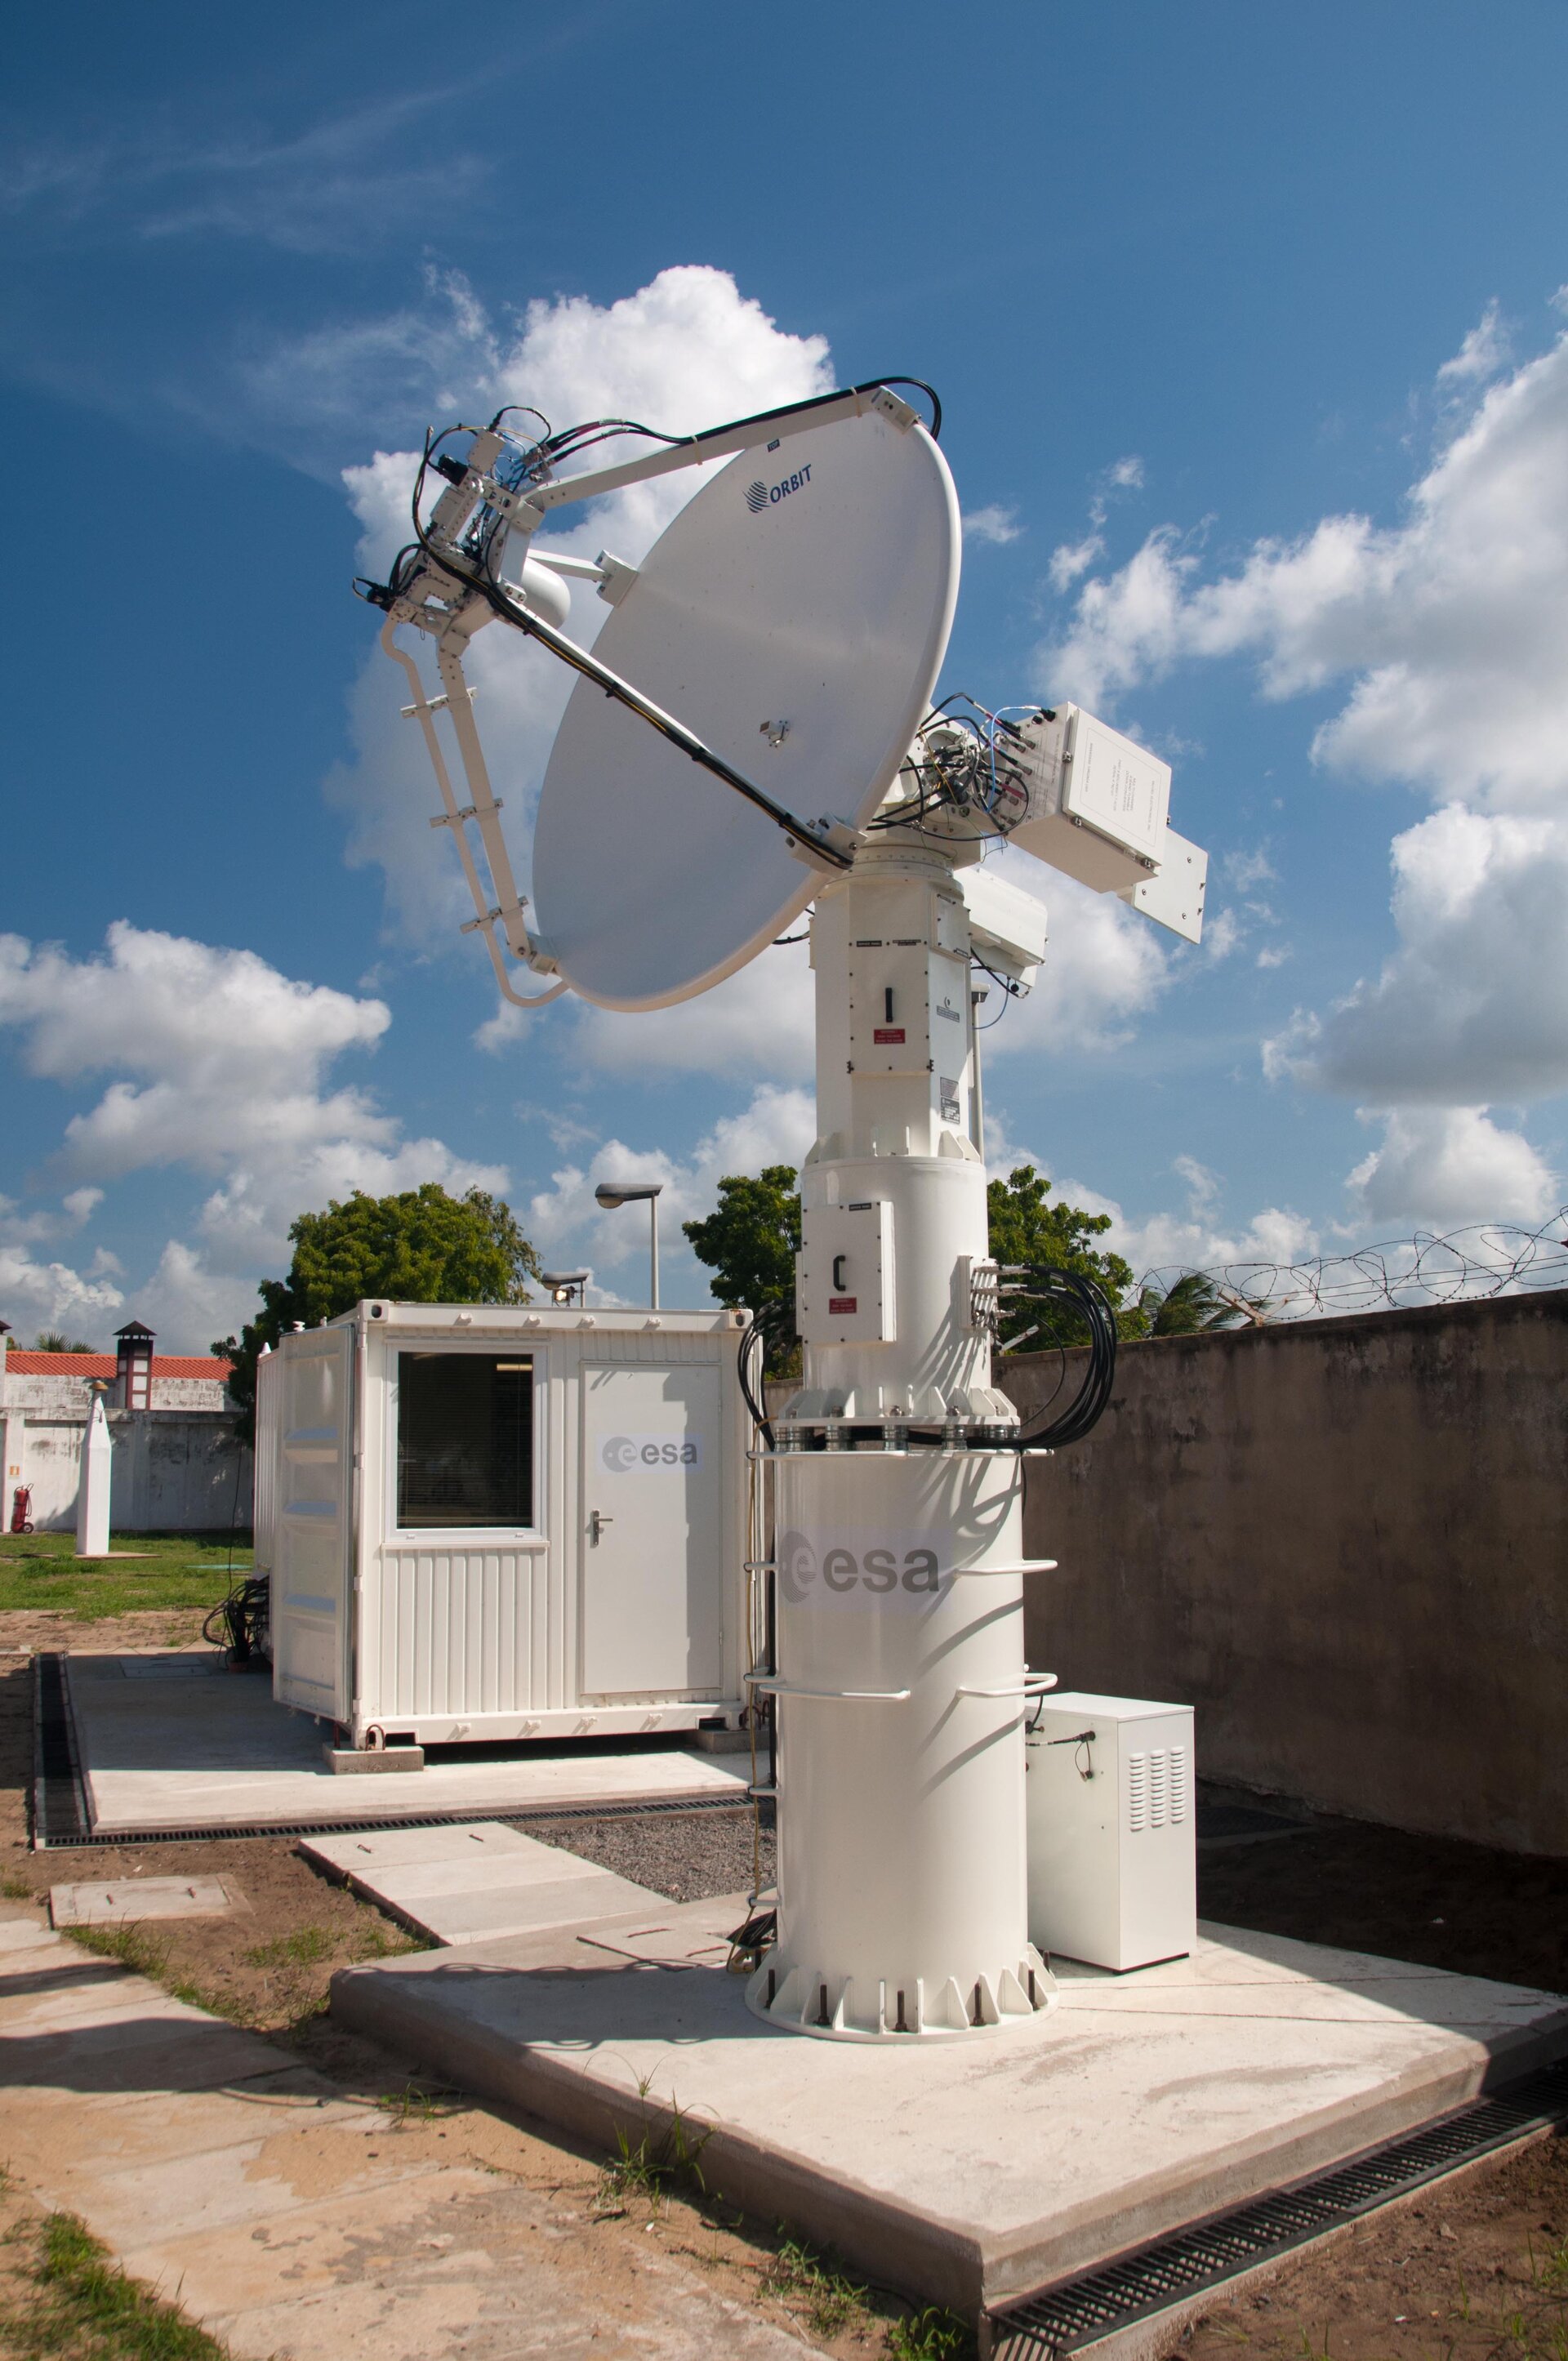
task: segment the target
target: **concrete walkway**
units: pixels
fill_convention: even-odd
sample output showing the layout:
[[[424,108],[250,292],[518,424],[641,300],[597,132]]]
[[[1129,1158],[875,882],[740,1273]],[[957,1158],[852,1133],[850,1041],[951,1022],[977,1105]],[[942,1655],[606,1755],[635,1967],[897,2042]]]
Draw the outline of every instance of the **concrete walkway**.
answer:
[[[5,2162],[45,2205],[77,2213],[130,2273],[156,2284],[247,2361],[434,2361],[460,2350],[466,2361],[680,2360],[720,2351],[744,2361],[798,2361],[813,2348],[727,2296],[663,2228],[593,2220],[594,2167],[481,2110],[405,2111],[348,2096],[276,2045],[227,2026],[0,1904],[0,2061]]]
[[[405,1925],[441,1946],[462,1945],[637,1913],[663,1915],[669,1907],[664,1897],[569,1852],[496,1822],[324,1837],[301,1842],[300,1852]]]

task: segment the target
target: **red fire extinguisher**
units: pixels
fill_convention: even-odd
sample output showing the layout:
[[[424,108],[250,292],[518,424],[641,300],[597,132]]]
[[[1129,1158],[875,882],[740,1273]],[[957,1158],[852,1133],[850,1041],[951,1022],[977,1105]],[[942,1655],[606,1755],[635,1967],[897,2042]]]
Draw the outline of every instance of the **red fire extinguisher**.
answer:
[[[18,1486],[14,1493],[10,1529],[12,1534],[31,1534],[35,1529],[30,1517],[31,1486]]]

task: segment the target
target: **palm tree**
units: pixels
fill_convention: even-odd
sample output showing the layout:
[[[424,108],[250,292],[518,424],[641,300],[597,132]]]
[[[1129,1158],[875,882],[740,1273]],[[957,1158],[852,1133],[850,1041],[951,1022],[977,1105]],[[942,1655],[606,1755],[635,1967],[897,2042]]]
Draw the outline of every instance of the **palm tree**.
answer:
[[[1206,1272],[1187,1271],[1162,1289],[1156,1281],[1146,1280],[1139,1290],[1138,1308],[1146,1323],[1146,1334],[1155,1336],[1187,1335],[1230,1328],[1250,1316],[1260,1325],[1264,1306],[1261,1301],[1226,1294]]]
[[[91,1354],[96,1350],[91,1344],[81,1340],[71,1340],[62,1330],[47,1330],[38,1333],[35,1340],[35,1349],[43,1353],[79,1355]]]

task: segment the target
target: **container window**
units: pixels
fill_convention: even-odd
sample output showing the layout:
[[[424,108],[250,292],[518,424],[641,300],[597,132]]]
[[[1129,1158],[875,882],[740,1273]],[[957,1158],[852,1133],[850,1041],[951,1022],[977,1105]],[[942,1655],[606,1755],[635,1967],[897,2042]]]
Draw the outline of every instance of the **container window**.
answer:
[[[398,1436],[398,1524],[404,1528],[529,1527],[533,1523],[532,1359],[526,1355],[403,1351],[399,1356]]]

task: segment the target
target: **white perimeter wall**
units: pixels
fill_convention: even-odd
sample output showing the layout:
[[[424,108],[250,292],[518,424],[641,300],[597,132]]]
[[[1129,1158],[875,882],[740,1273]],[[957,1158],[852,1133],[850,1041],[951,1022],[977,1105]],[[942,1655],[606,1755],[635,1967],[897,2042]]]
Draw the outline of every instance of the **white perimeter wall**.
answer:
[[[237,1480],[237,1524],[248,1530],[252,1505],[251,1453],[236,1443],[231,1415],[214,1411],[157,1410],[108,1412],[114,1455],[110,1517],[112,1532],[226,1530],[236,1515]],[[85,1419],[11,1409],[5,1418],[4,1526],[9,1528],[13,1495],[19,1483],[33,1486],[32,1521],[38,1531],[74,1530]]]

